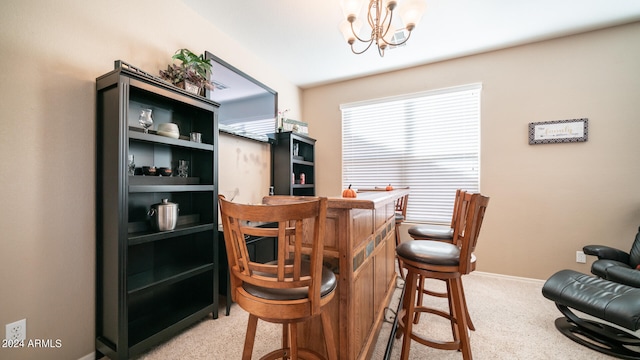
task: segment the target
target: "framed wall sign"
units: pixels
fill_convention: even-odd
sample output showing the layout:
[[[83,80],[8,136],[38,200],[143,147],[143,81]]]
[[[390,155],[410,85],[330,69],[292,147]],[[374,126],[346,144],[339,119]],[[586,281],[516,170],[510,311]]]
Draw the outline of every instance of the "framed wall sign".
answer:
[[[585,142],[588,138],[588,118],[582,118],[580,119],[576,119],[552,121],[529,123],[529,144],[565,143],[576,142]]]

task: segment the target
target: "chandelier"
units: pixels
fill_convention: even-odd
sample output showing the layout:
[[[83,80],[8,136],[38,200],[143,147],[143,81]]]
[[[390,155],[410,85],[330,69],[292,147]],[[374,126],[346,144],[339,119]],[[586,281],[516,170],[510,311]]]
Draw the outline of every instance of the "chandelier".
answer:
[[[399,1],[391,0],[369,0],[367,13],[360,14],[364,0],[342,0],[342,7],[346,20],[340,25],[340,29],[345,39],[350,46],[353,53],[361,54],[368,50],[374,43],[377,47],[379,55],[383,58],[385,49],[389,46],[395,47],[405,44],[421,18],[426,6],[425,0],[404,0],[398,7],[397,11],[401,17],[404,28],[397,29],[394,23],[394,12]],[[357,41],[365,44],[364,49],[357,51],[353,44]],[[409,33],[405,36],[397,37],[396,32],[404,29]],[[366,17],[369,28],[362,30],[363,22],[360,18]],[[363,38],[358,34],[369,33]]]

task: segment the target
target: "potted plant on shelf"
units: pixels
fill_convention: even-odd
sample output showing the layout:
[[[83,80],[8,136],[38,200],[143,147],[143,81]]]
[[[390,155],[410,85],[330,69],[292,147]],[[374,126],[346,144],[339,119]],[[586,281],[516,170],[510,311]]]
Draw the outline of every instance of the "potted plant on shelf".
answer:
[[[187,49],[179,49],[172,57],[172,59],[181,61],[181,65],[172,64],[168,65],[167,70],[160,70],[160,74],[161,78],[168,81],[174,85],[194,94],[203,95],[203,89],[213,89],[213,85],[207,77],[207,71],[210,71],[212,67],[209,61],[205,58],[203,54],[197,55]]]

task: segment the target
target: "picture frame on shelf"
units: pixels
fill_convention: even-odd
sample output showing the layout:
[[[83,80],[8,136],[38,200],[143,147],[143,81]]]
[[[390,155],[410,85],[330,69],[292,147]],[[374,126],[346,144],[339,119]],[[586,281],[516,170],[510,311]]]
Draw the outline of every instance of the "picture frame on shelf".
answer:
[[[289,131],[300,134],[307,135],[308,135],[308,123],[296,120],[290,119],[284,119],[283,122],[283,131]]]

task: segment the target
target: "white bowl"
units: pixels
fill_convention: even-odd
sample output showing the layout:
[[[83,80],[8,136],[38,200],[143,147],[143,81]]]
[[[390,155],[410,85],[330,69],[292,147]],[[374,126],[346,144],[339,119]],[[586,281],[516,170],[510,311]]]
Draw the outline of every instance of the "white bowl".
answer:
[[[177,139],[180,137],[179,130],[177,124],[173,123],[160,123],[162,124],[158,124],[157,134],[163,136],[165,136]]]
[[[163,136],[174,138],[174,139],[178,139],[180,135],[176,132],[158,131],[157,130],[157,134]]]
[[[158,128],[157,129],[158,131],[179,133],[179,129],[177,125],[178,124],[172,123],[160,123],[162,124],[158,124]]]

